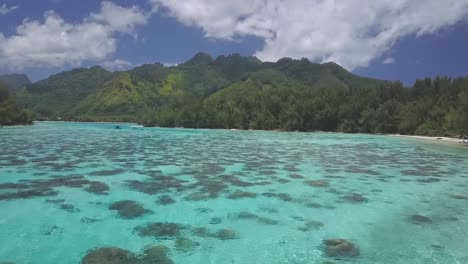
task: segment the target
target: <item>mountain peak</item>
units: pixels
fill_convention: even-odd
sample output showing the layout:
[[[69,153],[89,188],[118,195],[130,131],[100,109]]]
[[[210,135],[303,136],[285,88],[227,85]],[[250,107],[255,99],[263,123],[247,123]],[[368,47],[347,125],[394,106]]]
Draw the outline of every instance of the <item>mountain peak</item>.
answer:
[[[14,91],[26,85],[31,84],[31,82],[27,75],[23,74],[8,74],[6,75],[0,75],[0,82],[3,83],[12,90]]]
[[[217,57],[216,56],[215,63],[222,63],[228,61],[232,62],[237,61],[243,61],[251,63],[260,64],[261,64],[261,62],[257,57],[253,56],[243,56],[238,53],[232,53],[234,54],[225,55],[221,55]]]
[[[344,68],[340,65],[335,62],[331,62],[333,61],[329,62],[322,63],[322,65],[330,68],[341,69],[345,70],[344,69]]]
[[[188,65],[205,65],[210,63],[214,60],[213,59],[209,54],[202,52],[198,52],[198,53],[194,55],[194,57],[185,63],[183,64]]]
[[[101,70],[108,71],[106,69],[99,65],[96,65],[89,68],[91,70]]]

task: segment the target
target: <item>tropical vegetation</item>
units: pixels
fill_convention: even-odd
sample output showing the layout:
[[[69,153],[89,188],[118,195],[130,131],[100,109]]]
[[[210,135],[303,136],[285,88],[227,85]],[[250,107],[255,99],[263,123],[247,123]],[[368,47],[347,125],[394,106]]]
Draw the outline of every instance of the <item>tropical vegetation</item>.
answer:
[[[24,109],[20,109],[16,104],[15,99],[10,90],[6,85],[0,83],[0,126],[16,125],[25,124],[32,124],[32,114],[28,111]]]
[[[17,93],[17,100],[21,107],[27,108],[36,114],[36,119],[49,120],[101,121],[136,121],[148,126],[242,129],[274,129],[290,131],[337,131],[353,133],[396,133],[430,135],[451,135],[468,134],[468,78],[451,79],[444,77],[419,80],[411,87],[406,87],[400,82],[393,82],[361,77],[351,73],[334,63],[316,64],[305,59],[297,60],[285,58],[275,62],[262,62],[254,57],[244,57],[237,54],[213,58],[203,53],[198,53],[191,60],[177,66],[167,67],[159,63],[143,65],[128,71],[110,72],[98,66],[64,72],[33,84],[28,84]]]

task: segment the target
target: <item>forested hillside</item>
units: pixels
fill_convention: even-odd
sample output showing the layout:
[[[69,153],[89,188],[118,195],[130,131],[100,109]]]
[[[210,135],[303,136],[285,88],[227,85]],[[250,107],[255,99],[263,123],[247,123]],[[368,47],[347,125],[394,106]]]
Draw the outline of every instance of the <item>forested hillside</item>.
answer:
[[[24,74],[9,74],[5,75],[0,75],[0,83],[1,83],[7,86],[11,91],[15,92],[26,85],[31,84],[31,82],[28,77]]]
[[[0,82],[0,126],[14,125],[27,124],[32,124],[32,115],[29,111],[19,108],[16,103],[15,99],[10,90],[7,86]]]
[[[397,133],[431,135],[455,135],[468,133],[468,78],[453,79],[443,78],[419,80],[412,87],[406,88],[399,82],[390,82],[356,76],[334,63],[316,64],[305,59],[299,60],[284,58],[275,63],[262,62],[254,57],[243,57],[239,55],[220,56],[215,59],[206,54],[198,53],[191,60],[177,66],[166,67],[161,64],[148,64],[123,72],[109,72],[99,67],[79,69],[61,73],[34,84],[29,85],[17,95],[21,105],[32,110],[38,119],[93,121],[136,121],[148,126],[257,129],[276,129],[292,131],[330,131],[378,133]]]
[[[275,84],[269,82],[270,78],[262,78],[264,73],[259,76],[252,76],[230,86],[202,101],[188,100],[173,104],[145,120],[150,125],[217,128],[274,129],[308,131],[330,131],[376,133],[395,133],[429,135],[456,135],[468,133],[468,78],[452,80],[445,78],[429,79],[417,82],[413,89],[404,88],[398,83],[389,83],[367,88],[336,86],[332,88],[325,86],[310,87],[289,84],[286,78],[283,84],[279,82]],[[278,77],[278,73],[273,74]]]
[[[111,80],[114,74],[100,67],[96,66],[88,69],[76,69],[54,75],[45,80],[40,81],[28,86],[17,94],[18,101],[22,106],[30,109],[36,114],[36,118],[54,120],[62,118],[67,119],[71,119],[74,115],[74,110],[79,103],[94,92],[107,81]]]

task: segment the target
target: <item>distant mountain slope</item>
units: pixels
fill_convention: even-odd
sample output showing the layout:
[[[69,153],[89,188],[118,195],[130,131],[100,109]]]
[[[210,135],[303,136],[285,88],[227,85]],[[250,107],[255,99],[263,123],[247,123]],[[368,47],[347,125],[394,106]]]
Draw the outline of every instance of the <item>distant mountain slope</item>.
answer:
[[[0,83],[2,83],[6,86],[13,91],[16,91],[26,85],[31,84],[31,82],[29,78],[24,74],[10,74],[6,75],[0,75]]]
[[[19,108],[15,101],[14,95],[10,88],[8,88],[2,83],[0,83],[0,126],[17,125],[21,125],[32,124],[32,115],[29,111]]]
[[[336,64],[320,64],[312,63],[307,60],[282,59],[275,63],[263,63],[254,57],[244,57],[237,54],[226,56],[220,56],[214,59],[207,54],[199,53],[188,61],[175,67],[166,67],[161,64],[146,64],[125,72],[109,72],[98,66],[87,69],[76,69],[71,71],[63,72],[33,84],[27,85],[26,89],[18,95],[18,101],[38,114],[39,118],[52,119],[93,120],[133,120],[149,111],[157,111],[178,102],[195,99],[201,100],[228,87],[237,87],[243,84],[246,78],[251,78],[257,82],[263,82],[279,88],[283,85],[299,87],[350,87],[356,85],[367,87],[379,85],[382,81],[359,77],[348,72]]]
[[[55,119],[65,115],[67,116],[71,114],[81,101],[94,92],[106,82],[113,78],[115,74],[97,66],[88,69],[84,68],[71,70],[54,75],[44,80],[25,86],[27,87],[17,94],[17,100],[21,105],[30,109],[40,117],[44,118]]]
[[[354,87],[361,90],[370,89],[376,89],[392,83],[357,76],[352,74],[335,64],[315,64],[305,60],[282,59],[276,63],[262,64],[260,70],[249,73],[240,80],[231,84],[227,87],[210,96],[204,100],[204,109],[200,112],[202,116],[200,120],[202,127],[225,128],[238,128],[300,130],[318,130],[335,131],[338,127],[339,103],[348,101],[347,98]],[[175,124],[179,126],[185,126],[182,124]]]
[[[198,53],[190,60],[177,66],[167,67],[159,63],[143,65],[128,71],[110,72],[98,66],[63,72],[33,84],[28,84],[15,94],[19,108],[29,108],[38,119],[92,121],[136,121],[148,126],[259,129],[275,129],[293,131],[331,131],[377,133],[399,133],[429,135],[451,135],[468,134],[468,78],[451,79],[441,78],[418,80],[412,88],[406,88],[399,82],[391,82],[361,77],[351,73],[335,63],[316,64],[306,59],[299,60],[284,58],[276,62],[262,62],[254,57],[247,57],[236,54],[214,58],[205,53]]]

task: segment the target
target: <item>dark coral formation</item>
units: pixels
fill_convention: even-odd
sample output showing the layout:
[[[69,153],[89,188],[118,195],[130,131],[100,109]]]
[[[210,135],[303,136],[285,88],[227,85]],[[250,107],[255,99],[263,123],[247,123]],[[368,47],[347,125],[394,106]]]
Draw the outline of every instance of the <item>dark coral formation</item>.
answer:
[[[225,183],[221,181],[210,180],[200,176],[195,176],[198,180],[198,182],[190,185],[186,188],[191,190],[193,189],[198,190],[187,197],[186,196],[186,200],[198,201],[200,200],[213,199],[219,197],[220,194],[226,191],[229,186]]]
[[[153,246],[145,249],[141,255],[139,256],[139,260],[136,264],[174,264],[174,262],[169,258],[170,256],[170,251],[168,247],[161,245],[157,245],[159,246]]]
[[[229,240],[236,239],[238,238],[238,234],[234,230],[228,229],[222,229],[211,235],[214,237],[221,240]]]
[[[430,178],[418,179],[417,182],[424,183],[429,183],[440,182],[441,180],[441,179],[433,177],[428,177]]]
[[[289,177],[293,179],[302,179],[305,177],[299,174],[290,174]]]
[[[150,236],[159,239],[173,239],[179,236],[181,232],[181,230],[185,228],[185,227],[179,224],[174,223],[160,222],[153,222],[155,223],[151,223],[144,225],[136,227],[135,230],[140,236]]]
[[[260,194],[265,197],[272,197],[277,198],[281,200],[286,201],[288,202],[293,200],[291,196],[289,194],[283,193],[266,192],[264,193]]]
[[[234,216],[238,219],[249,220],[255,220],[260,224],[271,225],[275,225],[279,224],[279,221],[277,220],[266,217],[256,215],[256,214],[245,211],[243,211]]]
[[[190,201],[199,201],[206,200],[210,199],[217,198],[217,196],[212,197],[214,196],[212,194],[203,192],[194,192],[184,198],[185,200]]]
[[[272,219],[265,217],[258,217],[257,222],[261,224],[271,225],[275,225],[279,224],[279,221],[274,219]]]
[[[65,199],[46,199],[45,201],[48,203],[55,204],[57,205],[65,203]]]
[[[71,204],[70,204],[63,203],[59,205],[58,208],[65,211],[70,212],[79,212],[80,210],[73,205]]]
[[[169,196],[167,195],[163,195],[158,198],[157,203],[161,205],[168,205],[176,203],[176,200],[175,200]]]
[[[354,204],[363,203],[369,202],[367,201],[369,200],[360,194],[356,193],[350,193],[352,194],[345,195],[341,197],[341,201]]]
[[[431,224],[433,223],[432,219],[426,216],[416,214],[414,215],[410,215],[409,217],[409,221],[414,224],[422,225]]]
[[[205,214],[209,213],[213,211],[213,209],[204,207],[202,208],[197,208],[194,210],[198,213],[202,213]]]
[[[268,176],[277,174],[277,172],[273,170],[260,170],[258,173],[262,175]]]
[[[146,210],[140,203],[130,200],[123,200],[121,201],[115,202],[109,206],[110,211],[111,210],[116,210],[121,218],[128,219],[132,219],[140,217],[149,212],[149,210]]]
[[[377,176],[382,175],[378,172],[373,170],[367,169],[363,169],[362,167],[356,166],[348,166],[345,170],[345,172],[351,173],[362,174],[374,176]]]
[[[435,244],[432,244],[431,247],[432,249],[437,251],[441,251],[445,248],[443,246]]]
[[[50,226],[44,225],[46,226],[41,226],[41,234],[44,235],[54,235],[58,233],[62,233],[63,229],[55,225]]]
[[[229,199],[233,199],[250,198],[254,198],[258,195],[256,193],[243,191],[237,190],[226,197]]]
[[[35,189],[23,191],[16,191],[16,192],[0,194],[0,200],[1,200],[24,199],[37,197],[46,196],[55,196],[59,193],[58,192],[52,189],[48,188],[43,188],[45,189]]]
[[[331,257],[345,257],[349,258],[352,257],[356,257],[360,255],[360,250],[358,246],[351,242],[344,239],[343,239],[337,238],[339,239],[331,239],[323,240],[323,249],[326,256]]]
[[[339,195],[343,193],[335,188],[328,188],[327,191],[328,193],[335,194]]]
[[[129,188],[136,191],[145,193],[150,194],[155,194],[169,191],[174,190],[178,191],[182,191],[186,189],[184,185],[185,181],[180,180],[175,177],[159,175],[149,176],[151,177],[147,181],[131,180],[127,181]]]
[[[299,169],[294,166],[288,165],[284,167],[284,169],[290,172],[300,172],[300,169]]]
[[[219,224],[223,221],[222,220],[220,217],[212,217],[210,220],[209,224],[214,224],[212,225]]]
[[[90,251],[81,259],[81,264],[130,264],[137,263],[138,259],[136,255],[130,251],[114,247],[104,247],[102,248],[98,248]]]
[[[321,204],[313,202],[312,202],[305,204],[306,207],[311,208],[321,208],[322,206]]]
[[[88,174],[91,176],[112,176],[120,174],[125,172],[125,170],[121,169],[115,169],[111,170],[107,170],[95,171]]]
[[[93,223],[98,222],[103,220],[98,218],[93,218],[86,217],[82,218],[79,220],[84,223]]]
[[[460,195],[456,195],[453,194],[449,195],[450,198],[460,200],[468,200],[468,197]]]
[[[175,248],[180,251],[187,252],[195,250],[196,248],[200,246],[200,243],[184,237],[178,237],[175,242]]]
[[[258,215],[245,211],[243,211],[237,214],[237,218],[242,219],[257,219],[258,217]]]
[[[325,180],[321,180],[322,179],[318,180],[310,180],[303,182],[306,184],[313,187],[327,187],[329,186],[329,182]]]
[[[91,193],[100,194],[107,194],[108,189],[109,191],[109,186],[106,184],[102,182],[91,182],[84,190]]]
[[[195,228],[191,230],[192,235],[204,238],[210,236],[210,233],[208,229],[201,227],[197,228]]]
[[[262,207],[264,208],[260,208],[260,210],[265,212],[274,214],[279,213],[279,210],[274,208],[270,208]]]
[[[451,216],[444,218],[444,219],[451,222],[455,222],[459,220],[457,217],[453,216]]]
[[[260,181],[251,182],[249,181],[245,181],[238,178],[240,177],[233,175],[225,175],[220,177],[223,181],[224,182],[228,183],[233,186],[244,187],[254,186],[259,185],[267,185],[272,184],[271,182],[266,180]]]
[[[25,199],[37,197],[54,196],[58,195],[58,192],[54,188],[66,187],[71,188],[85,188],[85,190],[91,190],[94,188],[103,188],[100,182],[91,181],[82,176],[78,175],[70,175],[72,176],[54,177],[49,179],[33,180],[23,180],[18,183],[6,183],[0,184],[0,190],[6,190],[10,191],[0,194],[0,200]]]
[[[280,178],[280,179],[277,180],[278,183],[284,184],[290,182],[289,180]]]
[[[106,247],[98,248],[88,251],[85,256],[81,260],[80,264],[175,264],[169,257],[170,251],[166,246],[154,246],[145,249],[141,255],[137,255],[127,250],[115,247]]]
[[[298,230],[303,232],[307,232],[315,230],[317,230],[323,227],[325,225],[321,222],[319,221],[315,221],[311,220],[309,221],[305,221],[304,225],[297,228]]]

